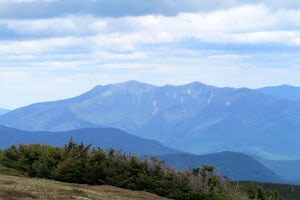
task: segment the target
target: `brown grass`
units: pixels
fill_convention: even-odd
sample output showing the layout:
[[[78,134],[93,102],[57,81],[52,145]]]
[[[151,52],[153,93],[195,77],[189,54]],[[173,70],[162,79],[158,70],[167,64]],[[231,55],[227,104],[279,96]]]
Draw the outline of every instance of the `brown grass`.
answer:
[[[17,190],[11,189],[1,189],[0,192],[0,198],[6,199],[9,200],[16,200],[26,198],[30,198],[34,199],[38,198],[38,196],[26,191]]]
[[[17,183],[13,180],[8,179],[6,180],[2,180],[2,184],[7,185],[11,185]]]
[[[14,200],[21,199],[28,200],[32,199],[51,200],[143,200],[166,200],[166,199],[150,193],[137,191],[133,191],[105,185],[106,186],[91,186],[87,185],[77,184],[64,183],[56,181],[43,179],[31,178],[6,175],[0,172],[0,200]]]

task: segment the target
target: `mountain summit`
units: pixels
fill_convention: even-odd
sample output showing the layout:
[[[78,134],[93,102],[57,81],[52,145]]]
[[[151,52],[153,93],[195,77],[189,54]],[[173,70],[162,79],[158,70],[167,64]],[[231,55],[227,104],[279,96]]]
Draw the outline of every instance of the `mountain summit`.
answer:
[[[210,86],[197,82],[179,86],[167,85],[160,87],[134,81],[98,86],[80,96],[60,101],[41,103],[35,104],[15,110],[0,116],[0,124],[25,130],[44,131],[57,131],[88,127],[113,127],[121,129],[138,136],[157,140],[171,147],[195,153],[207,153],[227,150],[236,151],[259,155],[266,158],[278,159],[285,158],[299,158],[300,152],[300,137],[299,133],[300,127],[300,102],[296,102],[277,98],[246,88],[221,88]]]

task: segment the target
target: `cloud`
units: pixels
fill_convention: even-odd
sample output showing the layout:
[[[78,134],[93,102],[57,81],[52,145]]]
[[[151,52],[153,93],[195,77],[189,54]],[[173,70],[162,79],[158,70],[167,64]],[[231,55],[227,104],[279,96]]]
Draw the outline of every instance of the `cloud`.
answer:
[[[210,12],[216,10],[225,10],[234,7],[238,7],[246,5],[255,5],[260,4],[271,9],[294,9],[296,10],[300,8],[300,4],[298,0],[233,0],[229,1],[219,0],[206,0],[202,1],[196,0],[153,0],[149,1],[133,0],[68,0],[2,0],[0,3],[0,18],[7,18],[27,19],[40,18],[50,18],[68,15],[90,15],[104,17],[117,17],[132,16],[155,15],[175,16],[180,13]]]
[[[283,49],[286,55],[281,57],[277,62],[272,64],[286,66],[283,61],[294,66],[299,61],[292,58],[295,52],[299,52],[300,42],[300,25],[295,19],[300,19],[300,10],[282,10],[272,11],[261,5],[254,6],[244,6],[204,13],[184,13],[173,16],[149,15],[135,17],[131,16],[118,18],[102,18],[84,15],[75,15],[46,19],[29,19],[25,20],[7,19],[0,20],[0,28],[6,31],[4,39],[0,40],[0,67],[19,67],[21,62],[23,67],[48,68],[68,68],[73,71],[72,66],[78,68],[82,67],[91,68],[95,66],[113,63],[129,64],[136,63],[159,63],[171,65],[174,60],[178,63],[182,62],[201,63],[205,57],[215,60],[208,65],[225,65],[218,61],[235,63],[240,60],[255,63],[254,58],[258,58],[259,62],[264,61],[266,66],[270,61],[257,54],[264,55],[268,53],[281,53]]]
[[[12,39],[18,38],[34,38],[51,37],[74,36],[78,36],[93,35],[105,30],[107,23],[104,19],[95,18],[88,16],[69,16],[65,17],[45,19],[21,20],[0,20],[0,27],[6,32],[10,34]]]
[[[290,84],[299,85],[300,64],[300,8],[296,5],[298,1],[216,1],[203,1],[193,0],[181,1],[177,0],[147,1],[125,0],[121,2],[116,0],[108,1],[71,0],[61,1],[0,1],[0,91],[5,94],[14,93],[0,99],[0,105],[5,107],[16,107],[33,101],[50,99],[64,98],[78,94],[96,85],[135,79],[146,82],[162,85],[167,83],[174,84],[181,84],[197,80],[206,83],[219,86],[256,87],[274,84]],[[28,97],[22,104],[18,103],[17,93]],[[14,98],[14,106],[6,106]],[[57,94],[55,88],[61,88],[61,93]],[[50,91],[48,96],[45,91]],[[24,87],[28,93],[24,92]]]
[[[269,9],[261,5],[254,6],[245,6],[237,7],[225,10],[219,10],[207,13],[184,13],[174,16],[150,15],[134,17],[110,18],[102,18],[84,15],[75,15],[46,19],[17,20],[5,19],[0,20],[0,29],[4,30],[3,38],[11,37],[13,39],[17,38],[24,39],[57,37],[58,38],[66,38],[73,37],[74,39],[84,37],[92,37],[95,43],[101,46],[119,46],[129,49],[133,49],[135,45],[140,44],[165,43],[176,42],[184,40],[195,39],[203,42],[214,43],[243,43],[247,44],[258,43],[275,43],[291,45],[299,45],[299,37],[300,23],[296,20],[300,18],[300,10],[279,10],[271,12]]]

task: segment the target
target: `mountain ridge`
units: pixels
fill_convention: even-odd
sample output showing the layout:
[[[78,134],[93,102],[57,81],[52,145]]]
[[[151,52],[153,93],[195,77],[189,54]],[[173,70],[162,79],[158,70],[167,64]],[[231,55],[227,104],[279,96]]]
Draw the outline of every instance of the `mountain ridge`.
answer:
[[[273,86],[265,87],[256,89],[256,91],[279,98],[292,100],[295,101],[300,101],[300,87],[288,85],[284,84],[285,85]]]
[[[232,180],[247,180],[271,182],[283,182],[277,176],[264,167],[260,166],[257,161],[242,153],[228,152],[224,152],[206,155],[197,155],[185,153],[162,145],[156,141],[142,139],[117,129],[111,128],[88,128],[73,130],[62,132],[30,132],[7,127],[0,126],[0,148],[4,149],[10,147],[11,145],[28,144],[33,144],[37,143],[42,144],[61,147],[65,145],[71,137],[75,143],[81,142],[85,145],[91,144],[94,149],[99,147],[105,150],[112,148],[128,154],[133,154],[144,157],[155,156],[160,160],[164,160],[165,163],[179,170],[188,168],[189,167],[202,167],[202,165],[215,165],[218,172],[228,176]],[[242,164],[241,167],[237,167],[237,163]],[[180,161],[180,165],[178,168],[178,159]]]
[[[279,176],[256,160],[250,156],[242,153],[226,151],[210,154],[200,155],[181,153],[177,153],[157,156],[159,160],[164,160],[166,164],[171,166],[178,170],[184,170],[189,168],[193,168],[200,167],[204,165],[213,165],[215,168],[217,173],[230,177],[230,181],[243,181],[252,180],[263,182],[273,182],[282,183],[284,182]]]
[[[261,163],[267,168],[271,170],[278,175],[278,176],[287,181],[290,183],[293,183],[300,184],[299,179],[300,181],[300,173],[294,173],[298,171],[299,171],[300,165],[300,160],[269,160],[258,158],[257,160]]]
[[[114,149],[123,151],[123,152],[128,154],[133,153],[139,155],[149,154],[150,155],[157,155],[162,154],[179,152],[178,150],[172,149],[163,145],[157,141],[144,139],[138,137],[130,134],[118,129],[112,128],[86,128],[67,131],[61,132],[31,132],[8,127],[0,126],[0,148],[7,148],[12,145],[25,144],[30,144],[37,143],[50,145],[57,146],[64,146],[69,140],[72,137],[75,142],[82,142],[86,145],[90,144],[95,148],[100,147],[104,149],[114,148]]]
[[[300,102],[295,102],[283,99],[279,99],[247,88],[220,88],[196,82],[179,86],[165,85],[161,87],[135,81],[129,81],[121,83],[98,86],[79,96],[59,101],[35,104],[15,110],[0,116],[0,124],[26,130],[68,130],[87,127],[113,127],[121,129],[140,137],[157,140],[170,147],[188,152],[201,154],[228,150],[254,154],[272,159],[298,159],[300,154],[300,140],[298,132],[300,128]]]

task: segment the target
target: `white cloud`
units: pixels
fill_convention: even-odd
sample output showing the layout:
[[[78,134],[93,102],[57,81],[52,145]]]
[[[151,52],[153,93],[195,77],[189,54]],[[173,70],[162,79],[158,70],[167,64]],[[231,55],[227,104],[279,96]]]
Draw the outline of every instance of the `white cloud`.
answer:
[[[180,84],[198,80],[213,85],[238,87],[242,86],[255,87],[285,83],[299,85],[300,65],[299,55],[300,39],[300,9],[279,9],[273,10],[263,4],[256,5],[244,5],[237,7],[216,10],[209,12],[180,13],[174,16],[153,15],[139,16],[135,17],[131,16],[114,18],[91,15],[65,15],[53,18],[35,19],[0,19],[0,28],[7,31],[6,39],[0,39],[0,92],[7,94],[0,102],[0,107],[9,105],[10,99],[15,98],[10,107],[19,106],[17,94],[27,95],[28,99],[22,101],[27,103],[41,100],[63,98],[77,94],[96,85],[133,79],[156,84]],[[31,95],[24,94],[24,88]],[[61,88],[59,92],[53,88]]]
[[[24,19],[45,18],[69,15],[75,15],[79,13],[86,15],[90,15],[104,17],[116,17],[133,16],[154,15],[175,16],[180,13],[210,12],[223,9],[224,10],[235,7],[239,7],[247,5],[255,5],[260,4],[271,10],[291,9],[295,10],[300,9],[300,4],[298,0],[232,0],[228,1],[220,0],[184,0],[186,1],[178,0],[153,0],[149,1],[133,0],[73,0],[69,1],[57,0],[0,0],[0,17],[3,18]],[[27,12],[20,12],[20,10],[24,10]]]
[[[37,2],[55,2],[59,0],[0,0],[0,3],[7,3],[5,2],[14,3],[22,3]]]
[[[300,25],[299,21],[300,17],[300,10],[280,10],[273,12],[261,5],[255,6],[245,6],[224,10],[219,10],[208,13],[183,13],[173,17],[154,15],[135,17],[113,18],[97,18],[89,16],[69,16],[61,18],[57,18],[30,20],[1,20],[0,23],[9,30],[22,37],[65,37],[67,36],[80,37],[94,36],[96,44],[105,45],[114,45],[119,44],[126,49],[133,49],[135,44],[159,43],[164,42],[176,42],[188,38],[195,38],[199,40],[207,42],[238,43],[268,43],[272,42],[277,43],[287,43],[293,45],[298,45]]]
[[[22,36],[37,37],[35,36],[41,37],[45,37],[66,36],[71,35],[75,36],[82,35],[92,35],[100,32],[105,30],[107,24],[105,20],[91,17],[89,16],[65,16],[67,17],[42,19],[24,20],[8,19],[10,20],[0,20],[0,24],[4,25],[8,30],[12,31],[18,35]]]
[[[240,44],[244,45],[251,44],[276,44],[284,46],[299,46],[300,30],[300,24],[294,19],[300,19],[300,10],[283,10],[272,12],[263,6],[259,5],[257,6],[246,6],[225,10],[221,10],[210,13],[183,13],[174,17],[158,16],[149,16],[114,18],[97,18],[89,16],[70,16],[58,18],[39,20],[1,20],[0,24],[4,25],[10,30],[20,35],[21,40],[12,40],[0,41],[0,59],[4,61],[10,58],[14,58],[21,61],[38,59],[39,56],[45,59],[54,59],[57,54],[62,58],[77,59],[97,59],[96,56],[91,57],[89,54],[93,55],[97,54],[98,59],[144,59],[149,57],[154,48],[161,50],[159,46],[174,44],[170,51],[166,50],[168,55],[174,51],[178,51],[181,47],[175,45],[190,40],[194,40],[199,42],[210,43],[215,45],[224,44]]]

